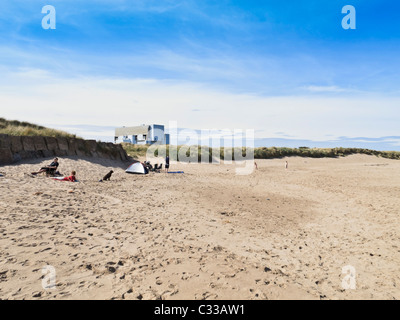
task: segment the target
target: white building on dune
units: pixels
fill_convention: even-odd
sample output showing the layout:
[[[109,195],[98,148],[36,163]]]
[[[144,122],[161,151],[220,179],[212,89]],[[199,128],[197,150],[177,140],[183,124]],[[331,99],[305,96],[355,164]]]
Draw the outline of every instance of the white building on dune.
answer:
[[[153,124],[151,125],[144,125],[132,127],[127,127],[117,128],[115,131],[115,143],[128,143],[137,145],[156,144],[154,143],[169,145],[169,134],[165,134],[165,129],[164,125],[159,125]]]

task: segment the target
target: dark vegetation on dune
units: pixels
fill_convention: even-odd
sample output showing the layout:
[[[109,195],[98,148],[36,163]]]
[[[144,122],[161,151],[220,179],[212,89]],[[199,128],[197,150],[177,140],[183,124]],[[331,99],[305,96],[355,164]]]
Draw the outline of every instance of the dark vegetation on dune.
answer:
[[[253,149],[255,159],[277,159],[287,157],[293,157],[326,158],[334,158],[343,157],[356,154],[362,154],[391,159],[400,160],[400,152],[392,151],[379,151],[367,149],[355,148],[310,148],[306,147],[294,148],[262,147]],[[246,155],[246,148],[225,148],[215,149],[207,147],[195,146],[190,148],[192,152],[197,149],[197,161],[201,161],[202,158],[207,159],[211,162],[213,158],[218,158],[222,160],[226,159],[235,159],[235,153],[245,157]],[[150,146],[146,145],[137,145],[123,144],[123,146],[128,155],[134,158],[142,157],[146,156],[147,151]],[[189,157],[190,153],[188,146],[166,146],[166,154],[170,154],[174,152]],[[153,155],[157,156],[159,155],[156,150]]]

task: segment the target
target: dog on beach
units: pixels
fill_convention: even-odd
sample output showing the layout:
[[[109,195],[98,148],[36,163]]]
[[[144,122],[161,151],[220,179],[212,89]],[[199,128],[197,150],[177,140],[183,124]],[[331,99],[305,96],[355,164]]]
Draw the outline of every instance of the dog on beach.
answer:
[[[100,180],[100,182],[105,181],[110,181],[111,177],[114,172],[112,169],[109,173],[104,176],[102,180]]]

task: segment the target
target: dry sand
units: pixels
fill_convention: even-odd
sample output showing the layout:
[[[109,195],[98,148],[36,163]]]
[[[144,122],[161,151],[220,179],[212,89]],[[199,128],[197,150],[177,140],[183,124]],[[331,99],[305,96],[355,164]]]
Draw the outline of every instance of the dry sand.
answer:
[[[284,159],[257,161],[259,170],[248,176],[236,176],[234,165],[172,165],[173,170],[185,170],[185,175],[150,174],[146,177],[124,174],[126,164],[104,160],[98,161],[70,158],[60,158],[60,171],[66,174],[75,169],[80,183],[58,182],[42,176],[35,178],[25,175],[50,161],[34,161],[14,166],[0,167],[7,175],[0,178],[0,299],[400,299],[400,252],[399,229],[400,162],[365,156],[352,156],[339,159],[317,159],[289,158],[289,170],[284,169]],[[56,288],[48,290],[42,288],[42,267],[53,266],[56,272]],[[342,268],[350,265],[356,269],[356,290],[344,290]],[[97,182],[111,167],[115,172],[111,182]]]

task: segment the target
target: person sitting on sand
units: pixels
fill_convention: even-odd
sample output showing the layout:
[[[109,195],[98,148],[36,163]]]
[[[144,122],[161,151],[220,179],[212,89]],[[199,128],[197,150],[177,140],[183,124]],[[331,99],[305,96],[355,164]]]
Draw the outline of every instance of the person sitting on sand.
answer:
[[[59,165],[58,158],[55,158],[51,164],[49,166],[43,167],[37,172],[33,172],[30,174],[34,175],[38,175],[37,174],[45,172],[47,174],[54,174],[57,169]]]
[[[146,164],[146,166],[149,171],[153,171],[153,167],[151,163],[149,162],[151,161],[147,161]]]
[[[71,172],[71,176],[68,177],[53,179],[59,181],[63,181],[76,182],[76,173],[77,172],[73,171]]]

